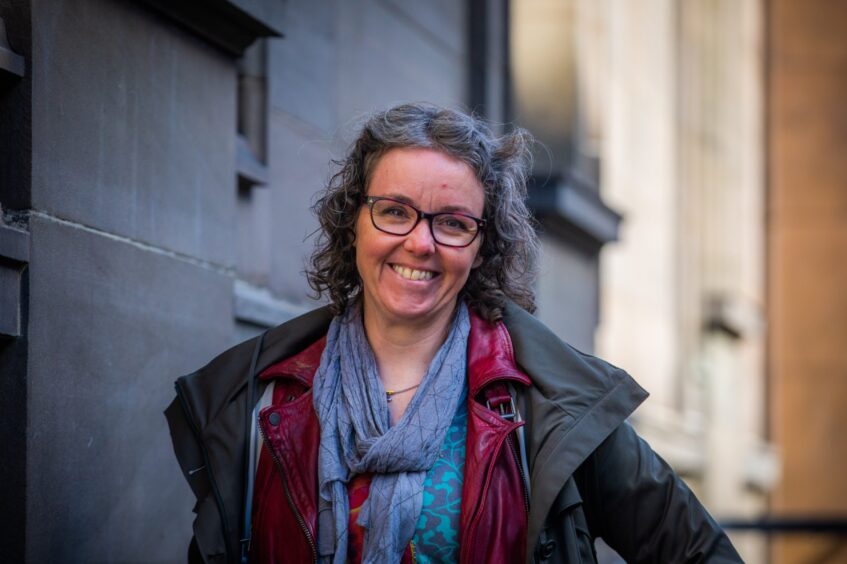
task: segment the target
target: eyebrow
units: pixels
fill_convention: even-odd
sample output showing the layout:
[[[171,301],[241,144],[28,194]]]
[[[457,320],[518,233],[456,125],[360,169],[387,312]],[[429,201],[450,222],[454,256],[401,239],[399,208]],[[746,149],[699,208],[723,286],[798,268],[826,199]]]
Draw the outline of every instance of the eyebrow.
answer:
[[[478,217],[470,208],[460,205],[448,205],[443,207],[438,211],[429,211],[426,213],[460,213],[474,217]],[[394,193],[380,195],[368,194],[373,197],[377,197],[388,198],[402,202],[414,207],[419,208],[418,204],[410,198],[402,194]]]

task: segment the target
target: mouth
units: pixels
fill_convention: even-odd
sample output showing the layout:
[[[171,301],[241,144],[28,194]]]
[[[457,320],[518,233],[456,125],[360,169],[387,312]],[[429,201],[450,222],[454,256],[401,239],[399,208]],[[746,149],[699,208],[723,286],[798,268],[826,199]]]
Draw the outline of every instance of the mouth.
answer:
[[[428,281],[438,275],[438,273],[433,271],[419,269],[415,269],[394,264],[390,264],[391,268],[402,277],[405,279],[415,281]]]

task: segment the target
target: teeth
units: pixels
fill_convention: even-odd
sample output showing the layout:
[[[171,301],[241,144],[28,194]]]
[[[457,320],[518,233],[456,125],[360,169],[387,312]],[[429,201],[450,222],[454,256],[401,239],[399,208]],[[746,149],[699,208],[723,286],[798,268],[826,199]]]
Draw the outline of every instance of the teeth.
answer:
[[[403,277],[410,280],[430,280],[433,276],[433,272],[429,271],[411,269],[407,267],[393,265],[392,268]]]

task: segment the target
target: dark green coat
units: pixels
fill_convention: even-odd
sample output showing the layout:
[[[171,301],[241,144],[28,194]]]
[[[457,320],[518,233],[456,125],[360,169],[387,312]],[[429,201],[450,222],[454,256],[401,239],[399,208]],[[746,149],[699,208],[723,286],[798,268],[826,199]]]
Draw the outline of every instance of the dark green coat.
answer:
[[[593,539],[600,536],[629,562],[741,562],[727,537],[681,480],[624,421],[648,394],[625,372],[565,344],[536,319],[513,304],[508,306],[503,319],[511,337],[518,366],[534,381],[530,389],[516,389],[516,405],[526,424],[526,440],[530,471],[531,495],[528,529],[527,561],[572,563],[595,562]],[[236,562],[239,553],[238,539],[243,497],[243,466],[246,381],[255,339],[226,351],[197,372],[177,380],[178,397],[166,411],[179,463],[197,498],[195,528],[196,551],[209,561]],[[324,334],[332,318],[324,307],[268,331],[257,365],[258,371],[300,351]]]

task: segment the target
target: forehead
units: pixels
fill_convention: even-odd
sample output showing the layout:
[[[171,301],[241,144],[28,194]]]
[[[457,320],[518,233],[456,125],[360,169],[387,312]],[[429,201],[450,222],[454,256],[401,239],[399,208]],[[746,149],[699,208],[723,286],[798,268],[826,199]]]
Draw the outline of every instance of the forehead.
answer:
[[[481,214],[484,206],[485,197],[483,188],[474,171],[467,163],[437,150],[425,148],[396,148],[388,151],[376,162],[371,175],[367,193],[372,196],[400,197],[431,212],[444,207],[463,209],[472,214]]]

